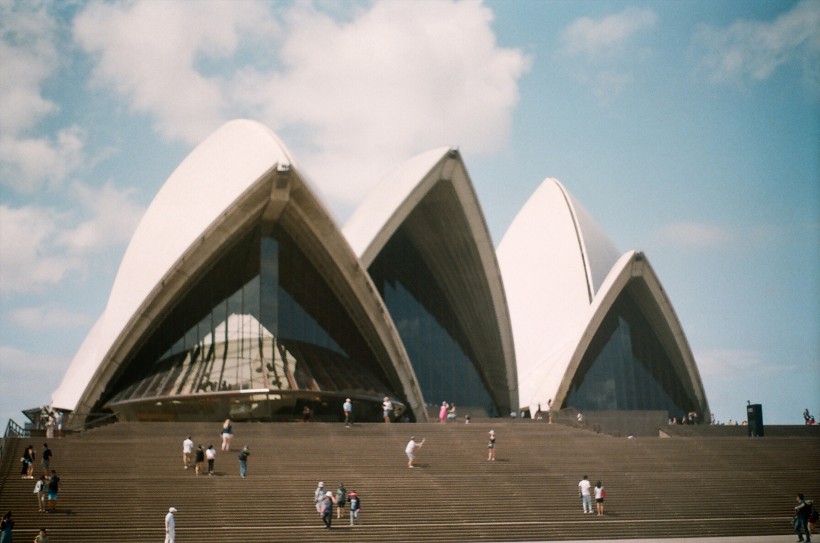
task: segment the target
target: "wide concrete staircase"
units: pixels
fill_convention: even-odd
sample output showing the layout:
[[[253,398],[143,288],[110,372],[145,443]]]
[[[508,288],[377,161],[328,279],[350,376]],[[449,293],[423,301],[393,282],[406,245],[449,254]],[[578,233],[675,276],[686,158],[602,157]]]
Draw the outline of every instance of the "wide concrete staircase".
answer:
[[[177,507],[177,542],[410,542],[537,541],[577,539],[645,538],[788,534],[796,491],[820,499],[820,431],[798,437],[729,437],[613,438],[578,429],[532,421],[496,420],[446,424],[360,424],[351,428],[329,423],[236,424],[233,451],[217,455],[215,476],[198,476],[182,467],[181,442],[189,433],[197,443],[220,445],[220,424],[192,423],[121,423],[49,441],[55,455],[51,463],[63,480],[56,514],[37,513],[32,481],[19,479],[19,458],[26,444],[34,444],[39,454],[43,438],[11,441],[0,464],[0,509],[14,512],[16,540],[31,541],[39,527],[46,527],[57,542],[163,541],[163,519],[169,506]],[[351,528],[347,519],[334,520],[333,530],[324,529],[311,498],[318,480],[334,491],[340,481],[362,496],[361,524]],[[593,483],[600,479],[607,490],[605,517],[582,514],[577,484],[585,473]],[[404,448],[411,434],[427,440],[418,454],[418,469],[407,469]],[[244,443],[251,447],[248,479],[239,478],[237,453]],[[490,428],[497,433],[497,461],[487,462],[486,436]]]

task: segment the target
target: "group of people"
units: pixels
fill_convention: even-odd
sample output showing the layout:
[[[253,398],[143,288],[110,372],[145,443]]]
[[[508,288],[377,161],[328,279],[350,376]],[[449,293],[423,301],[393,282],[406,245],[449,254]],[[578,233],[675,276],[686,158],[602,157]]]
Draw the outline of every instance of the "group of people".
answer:
[[[816,424],[815,417],[810,413],[808,408],[806,408],[803,413],[804,423],[806,425],[814,425]]]
[[[456,407],[455,403],[448,404],[446,401],[443,401],[440,407],[439,412],[439,423],[445,423],[449,421],[453,421],[457,418]]]
[[[348,492],[344,484],[340,482],[338,487],[335,493],[325,488],[324,482],[319,481],[317,487],[314,492],[314,505],[322,520],[326,529],[331,529],[333,516],[334,506],[336,509],[336,519],[343,519],[345,506],[349,506],[349,517],[350,527],[358,522],[361,509],[361,501],[358,493],[352,490]]]
[[[797,504],[794,508],[794,530],[798,537],[798,542],[802,542],[811,543],[811,534],[814,530],[819,515],[814,506],[813,501],[805,498],[803,493],[796,493]],[[803,536],[805,532],[805,541]]]
[[[584,514],[591,514],[597,511],[597,516],[604,516],[604,501],[606,492],[600,480],[596,482],[594,490],[586,474],[582,479],[578,484],[579,492],[582,502],[582,510]],[[593,510],[592,504],[593,492],[596,505],[596,511]]]
[[[205,465],[207,461],[207,474],[211,477],[214,473],[214,467],[217,451],[211,443],[206,450],[202,444],[197,446],[196,451],[193,450],[195,445],[190,435],[183,440],[183,465],[184,469],[189,469],[192,463],[192,456],[196,476],[204,474],[206,470]],[[230,419],[226,419],[223,425],[221,434],[222,440],[221,451],[228,452],[231,450],[231,444],[234,436],[232,425]],[[240,476],[246,479],[247,471],[248,459],[251,453],[248,446],[246,444],[238,455],[240,470]]]

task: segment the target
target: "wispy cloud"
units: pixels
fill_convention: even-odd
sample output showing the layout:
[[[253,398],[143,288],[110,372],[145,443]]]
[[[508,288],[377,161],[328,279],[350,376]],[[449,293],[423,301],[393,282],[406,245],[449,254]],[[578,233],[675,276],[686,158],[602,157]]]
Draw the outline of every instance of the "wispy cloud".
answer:
[[[740,349],[716,349],[697,352],[695,356],[702,377],[709,378],[721,378],[741,375],[745,376],[752,375],[764,375],[783,371],[783,365],[770,366],[765,363],[761,354],[755,351]]]
[[[353,5],[342,21],[305,3],[296,3],[274,17],[270,3],[226,2],[201,3],[139,1],[127,4],[92,4],[78,16],[73,27],[76,41],[95,58],[94,77],[97,84],[112,87],[134,110],[150,116],[162,136],[195,144],[225,119],[241,115],[262,120],[281,135],[331,204],[342,207],[359,201],[384,173],[413,154],[439,145],[468,145],[475,153],[490,153],[502,148],[507,141],[513,110],[518,100],[518,80],[529,68],[529,61],[521,51],[499,47],[491,27],[492,12],[479,2],[377,2],[365,9]],[[208,75],[208,61],[231,63],[233,71],[222,76]]]
[[[12,324],[22,328],[31,330],[42,329],[75,328],[86,328],[92,323],[92,319],[88,315],[79,313],[59,307],[51,306],[39,306],[37,307],[23,307],[14,309],[9,312],[8,317]]]
[[[22,193],[30,194],[44,187],[55,188],[80,166],[84,158],[84,133],[76,126],[65,127],[52,134],[33,134],[33,130],[46,118],[58,112],[58,106],[43,95],[43,84],[59,67],[56,39],[58,28],[57,21],[47,12],[47,3],[0,1],[0,135],[0,183]]]
[[[652,52],[648,47],[641,45],[640,38],[656,27],[658,16],[650,9],[628,8],[621,12],[597,19],[586,17],[575,20],[566,27],[560,37],[561,45],[560,54],[571,62],[571,71],[576,78],[591,89],[594,94],[605,102],[622,91],[632,80],[636,64],[649,56]]]
[[[665,225],[656,233],[656,238],[663,244],[686,249],[714,248],[719,247],[731,242],[735,237],[729,229],[713,224],[688,222]]]
[[[129,189],[120,191],[110,186],[95,190],[77,183],[71,194],[71,204],[77,209],[76,213],[60,212],[54,209],[35,206],[10,207],[0,204],[0,253],[3,264],[0,268],[0,292],[34,292],[63,281],[70,273],[84,270],[87,263],[86,257],[109,247],[125,243],[130,237],[144,209],[133,201],[133,191]]]
[[[19,410],[26,408],[37,407],[48,403],[51,393],[58,385],[62,377],[62,368],[68,365],[67,357],[29,352],[13,347],[0,345],[0,371],[4,377],[0,381],[0,420],[5,424],[4,418],[12,418],[19,424],[26,422]]]
[[[772,21],[739,20],[724,29],[701,24],[692,39],[692,52],[699,60],[699,66],[712,82],[735,84],[768,79],[781,66],[793,64],[802,70],[807,83],[817,88],[820,82],[820,3],[813,0],[803,0]]]

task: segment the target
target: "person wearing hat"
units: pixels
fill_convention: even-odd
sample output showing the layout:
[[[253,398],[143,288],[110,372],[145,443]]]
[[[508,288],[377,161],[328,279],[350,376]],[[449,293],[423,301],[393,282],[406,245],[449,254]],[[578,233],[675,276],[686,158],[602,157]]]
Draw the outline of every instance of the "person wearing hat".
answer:
[[[335,499],[332,491],[327,491],[322,501],[322,506],[320,511],[321,517],[326,529],[330,529],[332,523],[333,507]]]
[[[319,481],[317,487],[314,492],[314,502],[317,512],[321,513],[322,508],[322,504],[324,497],[325,493],[324,482]]]
[[[345,418],[345,427],[349,427],[353,424],[352,406],[351,399],[347,397],[343,405],[343,410]]]
[[[495,461],[495,442],[496,438],[495,435],[494,430],[490,430],[488,438],[488,461]]]
[[[358,522],[358,518],[361,507],[360,502],[360,498],[357,492],[351,490],[348,494],[350,504],[349,508],[350,516],[350,524],[352,527],[357,520]]]
[[[175,537],[175,518],[174,514],[178,511],[175,507],[170,507],[165,517],[165,543],[174,543]]]

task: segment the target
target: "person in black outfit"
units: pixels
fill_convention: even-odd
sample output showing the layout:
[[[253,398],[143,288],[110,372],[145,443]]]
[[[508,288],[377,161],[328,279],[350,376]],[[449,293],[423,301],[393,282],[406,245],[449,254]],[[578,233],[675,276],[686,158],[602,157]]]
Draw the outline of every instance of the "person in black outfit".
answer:
[[[808,528],[808,521],[813,509],[812,503],[804,499],[804,495],[801,493],[797,493],[797,500],[798,504],[794,509],[795,513],[794,526],[795,532],[798,537],[798,542],[804,541],[802,532],[806,533],[805,543],[811,543],[811,533]]]

